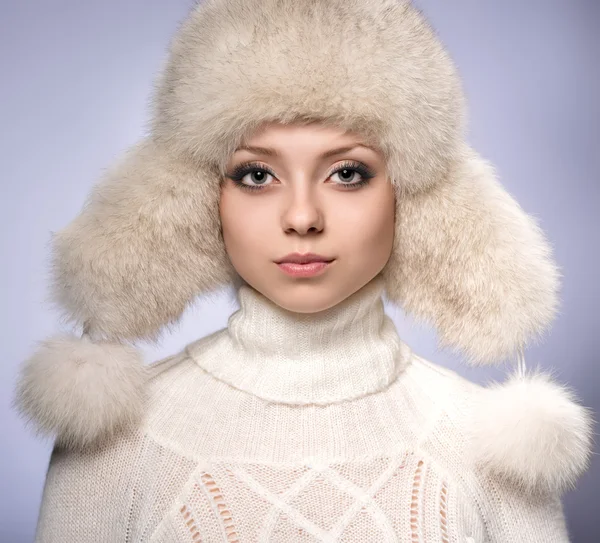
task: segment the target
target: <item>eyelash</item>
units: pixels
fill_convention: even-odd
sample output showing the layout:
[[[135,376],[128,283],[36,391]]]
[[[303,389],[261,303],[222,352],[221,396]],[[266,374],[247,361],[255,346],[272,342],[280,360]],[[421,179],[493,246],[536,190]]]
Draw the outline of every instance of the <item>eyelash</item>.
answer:
[[[248,162],[237,166],[231,174],[225,175],[230,179],[238,186],[244,190],[255,191],[263,190],[269,185],[248,185],[243,183],[242,180],[247,174],[257,171],[262,171],[276,178],[274,173],[270,168],[262,166],[255,162]],[[345,169],[351,170],[356,172],[362,177],[359,182],[349,184],[335,183],[345,188],[343,190],[350,190],[367,185],[375,175],[372,171],[359,162],[351,161],[347,161],[330,174],[329,177]]]

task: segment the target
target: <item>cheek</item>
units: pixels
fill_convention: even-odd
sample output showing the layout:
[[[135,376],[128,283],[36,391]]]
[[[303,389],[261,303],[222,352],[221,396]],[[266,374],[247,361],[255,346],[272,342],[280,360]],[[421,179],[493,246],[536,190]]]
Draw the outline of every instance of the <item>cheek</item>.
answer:
[[[270,215],[261,210],[260,202],[254,201],[249,202],[247,196],[239,193],[239,189],[231,188],[224,188],[221,194],[219,209],[224,241],[228,252],[245,251],[249,249],[255,251],[265,247],[265,238],[273,230],[273,226],[266,223]]]
[[[382,194],[375,194],[371,197],[362,199],[345,206],[345,212],[338,216],[337,224],[341,231],[339,238],[344,240],[344,244],[350,252],[359,250],[359,254],[375,254],[384,253],[389,254],[393,243],[394,231],[395,206],[392,194],[382,191]]]

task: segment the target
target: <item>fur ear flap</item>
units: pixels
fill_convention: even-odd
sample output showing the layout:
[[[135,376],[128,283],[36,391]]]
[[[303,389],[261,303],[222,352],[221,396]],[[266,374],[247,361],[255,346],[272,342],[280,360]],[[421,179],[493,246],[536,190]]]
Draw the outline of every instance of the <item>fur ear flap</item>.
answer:
[[[72,320],[79,324],[86,322],[99,336],[110,340],[114,339],[158,341],[162,326],[176,323],[191,300],[199,295],[228,283],[233,269],[227,256],[221,237],[220,220],[218,214],[219,176],[214,172],[147,139],[131,148],[93,189],[82,212],[65,228],[54,235],[52,251],[51,301],[64,315],[64,320]]]
[[[233,271],[222,241],[218,212],[219,178],[210,168],[195,164],[147,138],[130,149],[93,189],[81,213],[65,228],[54,235],[52,246],[51,302],[60,311],[62,320],[85,326],[83,338],[62,334],[45,340],[22,366],[12,405],[42,434],[56,434],[56,442],[68,447],[85,447],[113,434],[119,428],[136,422],[142,414],[146,371],[140,354],[125,342],[140,340],[158,341],[161,332],[180,318],[187,305],[198,295],[230,282]]]
[[[513,357],[531,338],[540,336],[551,322],[557,309],[557,295],[560,275],[552,258],[551,249],[534,219],[527,215],[496,179],[493,168],[474,151],[465,146],[446,180],[430,189],[412,194],[397,192],[395,248],[384,273],[388,298],[419,318],[436,327],[442,347],[451,346],[461,351],[472,365],[494,363]]]

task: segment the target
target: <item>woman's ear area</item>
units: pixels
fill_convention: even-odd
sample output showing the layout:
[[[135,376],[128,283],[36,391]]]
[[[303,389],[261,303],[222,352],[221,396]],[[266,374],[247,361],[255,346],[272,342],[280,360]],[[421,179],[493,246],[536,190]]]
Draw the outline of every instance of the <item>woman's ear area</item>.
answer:
[[[517,202],[498,182],[493,167],[465,144],[445,180],[423,191],[397,194],[397,212],[394,251],[384,271],[389,299],[438,330],[441,346],[450,346],[462,352],[471,364],[490,364],[514,357],[531,339],[539,338],[553,320],[558,307],[559,271],[552,257],[551,247],[535,220],[524,212]]]

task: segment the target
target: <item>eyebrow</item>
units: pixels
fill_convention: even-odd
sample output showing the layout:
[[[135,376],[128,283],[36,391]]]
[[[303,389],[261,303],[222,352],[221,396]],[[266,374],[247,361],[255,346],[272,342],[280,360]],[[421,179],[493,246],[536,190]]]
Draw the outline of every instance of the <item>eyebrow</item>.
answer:
[[[241,146],[236,149],[236,153],[238,151],[245,150],[257,154],[262,154],[262,155],[279,157],[280,155],[275,149],[256,146]],[[347,146],[333,149],[321,154],[319,158],[326,158],[351,151],[357,147],[362,147],[370,149],[374,152],[376,150],[371,147],[363,144],[354,144],[356,145]]]

